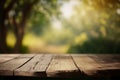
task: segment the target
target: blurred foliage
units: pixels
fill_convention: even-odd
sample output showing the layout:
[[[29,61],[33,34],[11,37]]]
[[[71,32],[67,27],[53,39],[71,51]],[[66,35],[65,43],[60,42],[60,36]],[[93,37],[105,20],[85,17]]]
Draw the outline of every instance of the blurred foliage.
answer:
[[[43,30],[46,29],[49,27],[50,23],[50,21],[51,17],[56,16],[56,17],[60,14],[59,9],[60,5],[59,5],[57,0],[49,0],[51,1],[47,0],[42,0],[37,4],[35,5],[32,11],[32,13],[29,21],[28,24],[29,27],[26,27],[28,31],[29,32],[30,32],[36,35],[37,36],[43,35],[41,34],[45,31]]]
[[[53,52],[59,52],[80,53],[119,53],[120,51],[119,47],[120,43],[120,36],[119,38],[120,32],[120,0],[3,0],[5,1],[0,1],[0,22],[0,52]]]
[[[58,5],[58,0],[6,0],[2,1],[4,0],[0,1],[0,11],[1,9],[0,16],[0,22],[1,20],[0,27],[0,44],[1,44],[0,48],[0,52],[4,53],[8,52],[9,48],[9,45],[7,43],[8,39],[7,36],[9,32],[13,32],[11,33],[14,34],[15,41],[13,45],[12,47],[11,45],[11,52],[21,52],[21,47],[24,48],[22,44],[24,37],[25,33],[27,33],[27,31],[32,32],[36,35],[38,35],[42,34],[44,25],[49,25],[50,18],[54,15],[55,16],[60,13],[57,11],[59,10]]]
[[[78,45],[73,45],[69,48],[68,53],[120,53],[120,42],[116,42],[116,41],[103,38],[95,38],[88,41],[85,41],[82,45],[76,44]]]
[[[72,20],[72,22],[73,22],[74,20],[77,25],[73,25],[75,24],[73,23],[70,24],[74,26],[75,26],[79,27],[75,29],[75,27],[73,28],[76,30],[72,30],[77,32],[79,32],[75,34],[81,34],[81,32],[85,32],[88,38],[89,39],[82,44],[80,43],[74,45],[73,43],[70,48],[68,50],[69,53],[101,53],[120,53],[120,36],[119,38],[120,32],[120,13],[118,11],[120,8],[120,1],[118,0],[84,0],[82,1],[81,2],[81,8],[78,6],[76,6],[77,11],[76,14],[80,14],[81,15],[77,15],[77,19]],[[81,26],[81,25],[85,28],[80,28]],[[75,18],[75,16],[72,17]],[[68,22],[69,25],[70,22]],[[73,33],[75,33],[74,31]],[[85,9],[82,9],[83,8]],[[79,22],[76,22],[77,21]]]

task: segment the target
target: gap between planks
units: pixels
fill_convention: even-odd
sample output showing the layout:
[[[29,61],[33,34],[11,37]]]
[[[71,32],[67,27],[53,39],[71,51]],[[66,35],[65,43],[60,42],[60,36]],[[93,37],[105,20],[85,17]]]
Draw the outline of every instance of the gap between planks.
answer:
[[[27,63],[15,70],[14,71],[14,75],[17,76],[33,76],[42,77],[46,77],[46,70],[48,66],[51,61],[52,57],[52,55],[48,54],[39,54],[37,55]]]
[[[0,54],[0,64],[4,63],[18,57],[19,56],[21,55],[19,54]]]
[[[117,76],[120,76],[120,59],[117,58],[119,58],[120,54],[119,56],[117,55],[116,54],[117,59],[114,58],[116,57],[112,58],[114,55],[108,55],[110,54],[104,55],[98,55],[100,54],[95,55],[91,54],[93,55],[89,54],[89,55],[84,54],[86,55],[73,54],[72,56],[74,61],[75,61],[76,64],[83,73],[88,76],[101,77]]]
[[[54,55],[54,56],[51,62],[46,71],[47,75],[47,77],[57,77],[62,78],[62,77],[66,78],[79,77],[80,77],[81,72],[80,74],[80,72],[74,63],[72,57],[70,55],[66,54],[62,55],[63,54],[59,55]]]
[[[23,55],[22,55],[16,58],[1,64],[0,67],[0,75],[3,76],[13,76],[14,72],[12,72],[20,66],[24,64],[25,63],[34,56],[34,54],[28,55],[29,54],[25,54]]]

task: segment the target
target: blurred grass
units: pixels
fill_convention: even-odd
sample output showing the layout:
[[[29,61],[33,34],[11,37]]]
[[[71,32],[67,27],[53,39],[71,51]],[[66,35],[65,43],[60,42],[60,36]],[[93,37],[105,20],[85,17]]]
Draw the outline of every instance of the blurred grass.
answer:
[[[53,53],[67,53],[65,52],[70,53],[120,53],[120,42],[116,42],[116,41],[103,38],[100,38],[88,39],[85,33],[82,34],[78,37],[73,40],[76,40],[72,43],[72,47],[71,44],[58,45],[54,45],[48,44],[44,41],[45,40],[39,37],[37,37],[34,35],[29,33],[24,36],[24,37],[22,46],[20,50],[21,53],[35,53],[44,52],[48,53],[46,52]],[[7,43],[9,47],[9,51],[7,52],[13,52],[11,51],[14,45],[16,40],[14,35],[10,32],[7,37]]]
[[[45,42],[42,38],[38,37],[35,36],[35,35],[28,33],[26,34],[25,35],[23,41],[22,46],[20,50],[21,53],[29,53],[27,52],[32,53],[47,52],[52,53],[50,52],[57,53],[65,53],[68,49],[69,48],[68,45],[57,46],[55,45],[49,45],[46,43]],[[16,40],[14,34],[10,32],[9,33],[7,36],[7,43],[9,47],[10,52],[9,50],[10,53],[14,45]]]

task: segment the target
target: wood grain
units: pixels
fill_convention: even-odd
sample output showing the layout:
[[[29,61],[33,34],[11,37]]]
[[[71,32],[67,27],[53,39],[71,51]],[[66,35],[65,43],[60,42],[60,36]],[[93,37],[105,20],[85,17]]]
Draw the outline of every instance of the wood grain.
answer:
[[[46,68],[47,68],[49,63],[50,63],[52,57],[53,56],[48,54],[48,55],[39,54],[41,55],[37,55],[27,63],[19,68],[15,70],[14,74],[15,72],[15,76],[33,76],[46,77],[46,72],[45,74]]]
[[[70,77],[68,78],[73,77],[79,77],[80,75],[80,73],[78,69],[75,65],[71,57],[72,56],[66,55],[55,55],[52,60],[46,72],[48,77],[62,77],[66,78]]]
[[[21,66],[33,57],[35,55],[31,54],[33,55],[25,55],[25,58],[24,56],[24,55],[23,55],[11,60],[4,63],[0,64],[0,75],[5,76],[3,75],[8,76],[12,76],[14,74],[13,71],[14,70],[19,67]]]
[[[10,60],[15,58],[19,56],[21,54],[0,54],[0,63],[3,63]]]
[[[104,77],[109,76],[107,77],[114,76],[120,76],[120,55],[116,54],[112,55],[108,54],[101,55],[103,54],[99,54],[97,55],[93,55],[89,56],[94,60],[95,60],[97,64],[98,63],[101,67],[98,69],[97,74],[98,75],[101,77],[102,75]]]
[[[107,77],[116,76],[120,76],[120,55],[114,55],[106,54],[102,55],[104,54],[100,54],[94,55],[96,54],[88,55],[88,57],[85,53],[85,56],[81,55],[72,55],[73,59],[74,60],[76,64],[79,68],[85,75],[97,77]]]
[[[111,77],[118,76],[119,78],[120,74],[120,55],[118,54],[70,54],[72,55],[66,54],[0,54],[0,76],[21,76],[38,77],[42,78],[40,77],[49,78],[47,77],[54,78],[72,78],[83,77],[83,76],[99,78],[103,77],[106,79],[110,78]]]
[[[77,65],[80,70],[81,71],[85,74],[91,76],[92,75],[96,75],[96,70],[100,69],[98,68],[101,67],[98,63],[95,63],[97,62],[93,60],[93,59],[86,55],[77,55],[79,54],[75,55],[76,54],[70,56],[74,57],[73,58],[73,60],[74,60],[76,65]]]

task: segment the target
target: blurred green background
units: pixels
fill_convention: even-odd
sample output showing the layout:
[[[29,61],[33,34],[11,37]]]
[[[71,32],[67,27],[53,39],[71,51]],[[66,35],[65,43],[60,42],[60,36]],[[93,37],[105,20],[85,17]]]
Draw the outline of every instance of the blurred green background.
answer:
[[[0,3],[0,53],[37,53],[41,52],[48,53],[46,52],[53,53],[120,53],[120,0],[1,0]]]

